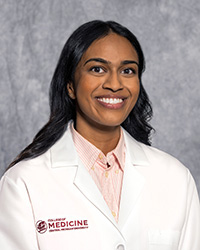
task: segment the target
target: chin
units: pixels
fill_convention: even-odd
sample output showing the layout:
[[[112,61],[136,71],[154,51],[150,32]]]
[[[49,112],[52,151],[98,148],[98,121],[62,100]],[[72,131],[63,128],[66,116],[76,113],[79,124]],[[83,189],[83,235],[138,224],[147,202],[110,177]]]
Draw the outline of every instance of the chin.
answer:
[[[105,123],[105,121],[100,124],[104,127],[116,127],[120,126],[123,122],[124,121],[118,121],[114,122],[113,120],[109,122],[110,121],[107,121]]]

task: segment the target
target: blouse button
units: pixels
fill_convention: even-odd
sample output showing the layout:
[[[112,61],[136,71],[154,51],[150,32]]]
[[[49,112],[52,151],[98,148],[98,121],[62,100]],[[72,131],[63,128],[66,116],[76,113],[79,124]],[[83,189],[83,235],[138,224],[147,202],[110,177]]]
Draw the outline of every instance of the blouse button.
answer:
[[[113,217],[116,217],[116,214],[113,210],[112,213]]]
[[[103,159],[103,155],[100,153],[98,157],[100,158],[98,159]]]

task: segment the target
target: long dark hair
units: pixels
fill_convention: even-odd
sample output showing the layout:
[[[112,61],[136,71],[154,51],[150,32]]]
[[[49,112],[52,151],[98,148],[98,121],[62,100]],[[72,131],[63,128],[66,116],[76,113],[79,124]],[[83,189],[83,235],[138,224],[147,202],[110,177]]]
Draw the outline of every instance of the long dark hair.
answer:
[[[152,116],[152,108],[147,94],[142,84],[141,77],[145,67],[145,62],[143,53],[140,45],[136,37],[126,28],[116,22],[110,21],[105,22],[103,21],[96,20],[84,24],[74,31],[67,41],[62,51],[50,85],[50,117],[47,123],[38,133],[35,137],[32,143],[23,150],[10,165],[9,167],[24,159],[33,158],[40,155],[45,152],[62,136],[66,129],[68,123],[71,119],[75,121],[76,111],[74,102],[70,98],[67,89],[67,83],[74,81],[74,74],[77,66],[83,54],[94,41],[103,37],[113,32],[128,39],[135,49],[138,55],[139,61],[139,69],[140,91],[136,105],[130,113],[126,120],[122,123],[122,127],[128,131],[137,141],[150,145],[150,135],[153,128],[150,126],[149,121]]]

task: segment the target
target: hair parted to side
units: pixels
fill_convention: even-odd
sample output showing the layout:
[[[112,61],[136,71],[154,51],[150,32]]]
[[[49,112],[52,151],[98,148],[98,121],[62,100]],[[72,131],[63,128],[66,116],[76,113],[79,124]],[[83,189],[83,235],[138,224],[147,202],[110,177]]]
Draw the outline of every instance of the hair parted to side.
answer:
[[[66,129],[67,125],[70,120],[75,120],[76,116],[75,102],[69,97],[67,89],[67,83],[74,82],[74,75],[76,68],[84,53],[94,41],[103,37],[113,32],[128,39],[135,49],[138,55],[139,61],[139,69],[140,91],[138,99],[135,106],[126,119],[122,124],[122,127],[126,130],[138,141],[150,145],[150,136],[153,129],[150,125],[149,122],[152,116],[152,108],[147,94],[142,84],[141,77],[145,67],[145,62],[143,53],[140,45],[137,39],[128,29],[113,21],[106,21],[94,20],[84,24],[74,31],[67,41],[62,51],[50,85],[50,117],[47,123],[38,133],[33,140],[33,142],[22,151],[10,165],[9,167],[11,167],[21,160],[26,159],[33,158],[40,155],[45,152],[62,136]]]

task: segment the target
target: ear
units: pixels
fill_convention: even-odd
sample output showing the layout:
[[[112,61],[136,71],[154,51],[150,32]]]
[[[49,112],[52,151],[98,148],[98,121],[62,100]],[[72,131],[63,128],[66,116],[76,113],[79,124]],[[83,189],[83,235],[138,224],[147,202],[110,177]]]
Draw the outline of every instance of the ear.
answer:
[[[70,82],[68,84],[67,82],[67,87],[68,93],[71,99],[75,99],[76,98],[73,84],[74,83]]]

